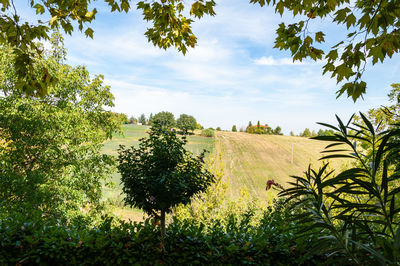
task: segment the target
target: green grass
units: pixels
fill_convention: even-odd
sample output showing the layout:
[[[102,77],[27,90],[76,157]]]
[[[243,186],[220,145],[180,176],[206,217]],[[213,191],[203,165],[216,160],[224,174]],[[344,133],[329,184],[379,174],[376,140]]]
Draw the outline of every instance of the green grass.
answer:
[[[123,206],[122,186],[120,181],[121,177],[119,173],[114,173],[111,177],[111,182],[115,185],[111,186],[103,185],[103,200],[110,201],[114,206],[114,213],[119,216],[126,219],[130,218],[133,220],[141,220],[142,216],[143,216],[141,211]],[[124,134],[114,134],[112,139],[104,143],[102,150],[103,153],[116,156],[118,155],[117,151],[120,145],[124,145],[128,147],[133,146],[137,147],[139,144],[139,140],[147,135],[146,131],[150,128],[146,126],[130,125],[123,125]],[[188,142],[185,147],[194,154],[198,154],[205,149],[211,153],[214,149],[214,139],[195,135],[187,136]]]
[[[215,131],[215,138],[209,138],[196,135],[189,136],[187,148],[196,155],[204,149],[210,150],[215,158],[219,158],[218,154],[222,154],[222,162],[224,169],[224,178],[228,185],[228,198],[235,200],[240,197],[240,191],[244,188],[248,190],[249,194],[262,201],[269,201],[271,196],[265,190],[266,180],[273,179],[286,187],[291,175],[302,175],[310,163],[317,167],[322,164],[319,160],[321,153],[327,143],[299,137],[264,135],[249,134],[245,133],[221,132]],[[115,187],[104,187],[104,199],[112,202],[115,207],[114,213],[126,219],[140,220],[143,216],[140,210],[134,210],[123,206],[122,188],[120,182],[120,175],[116,172],[112,177]],[[138,146],[140,138],[145,137],[148,126],[124,125],[124,136],[116,135],[109,141],[104,144],[103,152],[108,154],[117,155],[117,150],[120,144],[128,146]],[[340,169],[347,162],[343,160],[331,160],[332,169]],[[292,146],[293,144],[293,163],[291,162]]]

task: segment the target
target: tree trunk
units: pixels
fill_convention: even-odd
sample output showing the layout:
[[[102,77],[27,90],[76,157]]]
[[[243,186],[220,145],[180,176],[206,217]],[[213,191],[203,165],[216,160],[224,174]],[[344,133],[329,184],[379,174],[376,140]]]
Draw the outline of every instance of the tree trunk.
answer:
[[[166,233],[165,232],[165,210],[161,210],[161,218],[160,216],[161,222],[161,243],[163,247],[164,245],[164,241]]]

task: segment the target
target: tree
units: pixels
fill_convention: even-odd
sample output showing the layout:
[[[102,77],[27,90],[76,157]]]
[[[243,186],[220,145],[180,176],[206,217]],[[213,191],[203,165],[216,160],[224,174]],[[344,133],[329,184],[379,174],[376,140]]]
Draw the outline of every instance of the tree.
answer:
[[[122,176],[123,190],[125,194],[125,203],[143,210],[148,214],[153,216],[157,219],[161,219],[161,229],[162,241],[165,236],[165,214],[171,212],[172,208],[180,203],[185,204],[189,202],[191,197],[200,192],[204,192],[210,184],[214,181],[214,177],[209,171],[205,169],[203,160],[205,151],[197,157],[193,157],[191,153],[185,150],[186,137],[179,138],[174,130],[166,130],[163,125],[155,121],[148,138],[141,139],[138,148],[133,147],[127,148],[120,146],[119,153],[119,164],[118,168]]]
[[[372,123],[375,125],[381,124],[381,131],[392,127],[400,122],[400,84],[396,84],[392,84],[391,87],[392,87],[391,91],[388,95],[391,105],[387,106],[383,106],[379,108],[370,109],[368,112],[368,116]],[[362,119],[356,118],[357,121],[362,122]]]
[[[113,113],[113,114],[118,121],[120,121],[120,123],[124,124],[128,124],[129,122],[127,115],[123,113]]]
[[[165,129],[169,129],[173,128],[176,124],[176,122],[174,116],[171,112],[163,111],[164,112],[160,112],[154,115],[152,120],[152,124],[158,124],[165,128]]]
[[[304,132],[300,134],[300,136],[305,137],[311,137],[312,134],[309,128],[307,128],[303,131]]]
[[[185,114],[181,114],[179,118],[177,119],[176,124],[179,129],[183,131],[184,134],[187,134],[188,130],[190,130],[194,131],[196,128],[197,123],[195,118],[193,116]]]
[[[236,125],[233,125],[232,128],[232,132],[237,132],[237,130]]]
[[[292,132],[294,131],[290,131],[290,136],[294,136],[296,135]]]
[[[284,135],[281,133],[281,129],[278,125],[273,132],[273,134],[278,135]]]
[[[129,124],[136,124],[137,123],[137,119],[135,117],[131,116],[129,119]]]
[[[221,129],[222,128],[218,127],[217,126],[216,131],[221,131]]]
[[[17,87],[18,79],[13,63],[13,53],[8,49],[0,49],[0,71],[1,75],[0,86],[5,89],[5,95],[0,96],[0,138],[3,142],[0,146],[0,212],[21,211],[38,211],[42,217],[55,216],[77,217],[81,215],[83,207],[94,213],[101,210],[102,183],[109,177],[114,167],[114,159],[110,156],[101,153],[102,142],[111,137],[112,133],[120,129],[121,115],[104,110],[113,106],[113,97],[108,86],[103,85],[103,76],[91,76],[84,66],[72,67],[63,63],[63,49],[61,35],[56,35],[52,40],[52,49],[45,53],[48,57],[41,59],[40,63],[52,72],[58,81],[52,92],[43,98],[25,97]]]
[[[327,61],[323,68],[324,74],[328,72],[339,82],[346,81],[338,91],[338,97],[346,92],[355,102],[366,90],[366,83],[361,79],[366,67],[367,61],[371,59],[373,65],[379,61],[383,62],[387,57],[391,57],[400,50],[400,44],[397,40],[399,36],[399,26],[398,13],[400,9],[400,3],[396,1],[364,1],[358,0],[354,2],[338,0],[324,1],[311,0],[301,4],[294,0],[249,0],[253,4],[259,4],[262,8],[265,4],[274,6],[277,13],[289,12],[300,19],[290,24],[281,23],[278,28],[275,43],[276,48],[290,51],[294,60],[302,60],[306,58]],[[93,29],[87,26],[94,20],[97,14],[97,8],[90,9],[90,0],[75,1],[47,0],[40,1],[34,0],[30,1],[31,7],[36,10],[38,17],[35,25],[22,21],[16,10],[12,0],[5,0],[0,3],[2,10],[2,16],[0,20],[1,45],[10,45],[17,60],[14,61],[20,83],[25,82],[18,88],[26,94],[35,94],[42,96],[48,94],[49,86],[53,87],[56,81],[53,76],[49,75],[46,68],[41,69],[41,77],[45,82],[40,83],[33,78],[32,65],[37,54],[41,55],[41,49],[35,44],[35,40],[48,40],[50,30],[61,29],[68,34],[72,34],[75,25],[89,37],[93,37]],[[214,8],[216,4],[214,0],[204,0],[194,1],[190,4],[180,0],[166,0],[154,1],[145,0],[137,2],[136,8],[143,11],[144,20],[148,21],[151,25],[145,34],[150,42],[161,48],[175,47],[185,55],[188,48],[196,45],[197,39],[192,30],[193,18],[199,19],[206,15],[215,15]],[[347,37],[329,49],[323,49],[316,45],[324,43],[326,34],[322,31],[310,31],[311,23],[317,19],[324,20],[332,19],[331,25],[345,25],[347,29]],[[128,12],[131,8],[129,0],[104,0],[110,7],[111,11]],[[45,23],[41,16],[50,17]],[[323,23],[314,22],[318,26]]]
[[[153,115],[151,112],[150,115],[146,124],[151,125],[152,125],[153,121]]]
[[[300,19],[290,24],[281,23],[278,28],[274,47],[284,50],[290,50],[293,60],[301,61],[305,58],[310,58],[314,60],[324,60],[323,73],[329,72],[339,82],[346,81],[337,92],[338,97],[344,93],[355,101],[366,91],[366,83],[361,79],[366,67],[367,61],[371,61],[374,66],[378,61],[383,62],[387,57],[391,58],[396,53],[400,52],[399,31],[400,21],[398,17],[400,10],[400,3],[396,1],[364,1],[358,0],[354,2],[337,0],[329,1],[321,1],[313,0],[300,4],[294,0],[273,0],[250,0],[251,3],[262,6],[266,4],[275,6],[275,11],[281,15],[285,12],[289,12]],[[345,38],[327,50],[317,46],[325,42],[325,32],[314,29],[314,24],[322,25],[319,20],[331,20],[331,25],[345,25],[347,29]]]
[[[46,67],[36,68],[34,73],[33,69],[37,57],[43,54],[43,47],[36,45],[37,41],[48,41],[51,31],[61,29],[68,34],[72,34],[75,26],[88,37],[93,38],[94,30],[87,25],[93,22],[98,14],[97,9],[92,7],[92,1],[88,0],[75,1],[53,0],[35,0],[29,1],[31,8],[35,9],[37,16],[32,23],[22,20],[14,4],[14,0],[5,0],[0,2],[1,11],[0,26],[0,45],[10,46],[15,59],[13,63],[16,70],[18,89],[28,95],[44,97],[55,85],[56,81],[55,76],[50,74]],[[136,7],[143,11],[143,19],[153,24],[147,30],[145,34],[150,42],[161,48],[175,47],[184,54],[187,52],[188,47],[195,47],[197,40],[192,31],[192,22],[206,15],[215,15],[213,8],[215,4],[214,0],[196,1],[192,4],[184,4],[182,0],[172,0],[150,1],[137,1]],[[131,9],[130,0],[103,0],[109,5],[111,12],[127,12]],[[38,82],[36,75],[40,78],[44,82]]]
[[[146,114],[141,114],[138,120],[138,122],[142,124],[142,125],[146,125],[146,120],[147,122],[145,115]]]

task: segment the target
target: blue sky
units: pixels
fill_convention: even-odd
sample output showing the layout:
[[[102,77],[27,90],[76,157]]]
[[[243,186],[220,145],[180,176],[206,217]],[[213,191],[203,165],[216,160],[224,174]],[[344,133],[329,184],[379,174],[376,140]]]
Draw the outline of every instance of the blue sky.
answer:
[[[287,135],[290,131],[298,133],[307,127],[316,130],[320,127],[315,122],[334,123],[336,113],[346,119],[355,112],[367,110],[387,103],[386,96],[390,89],[390,84],[400,81],[396,78],[400,67],[399,56],[370,68],[365,73],[365,79],[368,84],[367,95],[355,104],[349,99],[342,97],[337,100],[335,92],[338,88],[335,81],[326,76],[322,76],[321,64],[310,61],[293,64],[289,53],[274,49],[275,30],[281,21],[288,22],[292,20],[291,16],[281,17],[275,14],[271,7],[260,8],[238,0],[219,0],[217,4],[215,17],[208,17],[194,23],[194,31],[198,38],[198,46],[185,56],[172,49],[166,51],[153,47],[143,35],[147,27],[139,11],[133,10],[127,14],[117,13],[109,13],[107,7],[100,5],[96,20],[92,25],[95,32],[93,41],[77,31],[70,36],[65,36],[65,45],[68,50],[68,63],[72,65],[86,65],[92,74],[104,74],[106,84],[110,85],[115,96],[115,111],[135,116],[163,111],[171,111],[177,117],[182,113],[192,114],[204,127],[218,127],[230,130],[233,124],[239,127],[248,125],[248,121],[266,123],[273,127],[280,126]],[[327,29],[327,46],[332,45],[344,35],[343,28],[336,27],[329,21],[311,25],[311,30]],[[21,5],[23,18],[30,20],[34,14],[28,8]]]

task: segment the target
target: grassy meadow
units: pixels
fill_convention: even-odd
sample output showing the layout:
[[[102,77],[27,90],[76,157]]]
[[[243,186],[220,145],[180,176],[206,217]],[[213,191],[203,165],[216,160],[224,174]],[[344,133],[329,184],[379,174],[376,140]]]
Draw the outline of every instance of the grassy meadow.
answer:
[[[119,173],[114,173],[111,180],[114,186],[103,186],[103,199],[110,202],[115,206],[113,210],[114,214],[123,218],[130,218],[136,220],[140,220],[144,214],[140,210],[132,209],[128,207],[124,207],[123,202],[122,187],[120,181],[121,177]],[[140,138],[146,137],[147,133],[145,132],[151,127],[128,124],[129,125],[123,125],[124,134],[114,134],[112,139],[105,143],[102,150],[104,153],[116,156],[119,154],[117,152],[119,145],[132,146],[138,147]],[[212,153],[214,148],[214,139],[200,136],[198,135],[187,136],[188,142],[186,146],[188,150],[197,155],[205,149]]]
[[[249,194],[261,200],[267,199],[266,182],[271,179],[287,188],[286,182],[290,181],[292,175],[301,175],[307,168],[310,163],[316,167],[320,166],[322,162],[318,160],[321,158],[321,152],[328,143],[299,137],[272,135],[261,135],[238,132],[216,132],[215,139],[216,146],[215,152],[221,154],[224,168],[224,178],[229,185],[228,190],[230,197],[234,199],[240,196],[240,190],[244,188],[248,190]],[[340,169],[346,163],[343,159],[330,160],[331,169]],[[292,144],[293,146],[293,164],[292,161]]]
[[[187,149],[196,154],[204,149],[208,150],[216,158],[221,158],[224,172],[224,180],[228,185],[228,199],[237,199],[240,195],[241,190],[246,189],[250,195],[262,201],[267,201],[269,196],[265,190],[266,180],[273,179],[284,186],[286,182],[290,180],[290,175],[301,175],[311,162],[315,167],[321,165],[321,153],[327,143],[300,137],[250,134],[239,132],[229,132],[215,131],[215,138],[209,138],[196,135],[188,136]],[[113,212],[122,218],[139,220],[143,217],[142,211],[123,206],[123,195],[121,195],[122,188],[120,182],[120,175],[116,173],[112,176],[113,186],[104,186],[104,199],[109,201],[115,206]],[[116,135],[109,141],[104,144],[103,152],[108,154],[117,155],[117,150],[120,144],[128,146],[137,146],[140,138],[145,137],[149,127],[133,125],[124,125],[124,135]],[[346,161],[340,160],[331,160],[332,168],[340,169]],[[293,164],[291,161],[293,146]]]

